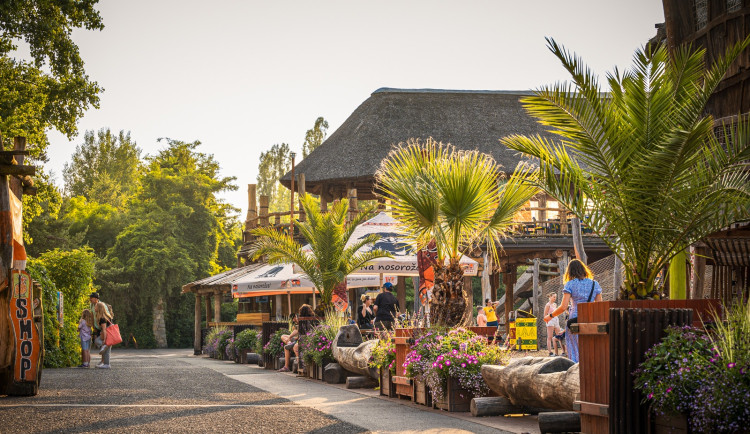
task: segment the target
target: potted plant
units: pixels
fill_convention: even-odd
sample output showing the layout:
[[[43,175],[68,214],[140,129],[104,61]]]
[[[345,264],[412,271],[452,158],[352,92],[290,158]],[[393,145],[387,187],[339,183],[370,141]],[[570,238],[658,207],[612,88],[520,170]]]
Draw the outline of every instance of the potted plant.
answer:
[[[227,352],[227,347],[232,340],[232,332],[228,329],[223,329],[218,332],[217,337],[217,345],[216,358],[222,360],[226,360],[230,358],[230,356]]]
[[[247,358],[249,353],[257,352],[257,347],[258,349],[260,339],[259,332],[253,329],[246,329],[237,334],[234,342],[234,346],[237,356],[236,361],[243,364],[248,363]]]
[[[278,360],[280,356],[284,354],[283,343],[280,336],[287,334],[291,334],[289,330],[285,328],[276,331],[271,337],[268,342],[263,348],[263,353],[269,356],[270,359],[273,360],[272,364],[265,366],[267,370],[268,369],[280,369],[280,366],[278,366]]]
[[[325,366],[334,360],[332,350],[333,337],[338,330],[326,324],[322,324],[315,327],[306,335],[301,337],[299,343],[299,347],[300,351],[303,355],[303,360],[307,370],[307,366],[310,366],[314,376],[313,378],[322,379],[322,371]]]
[[[396,350],[392,339],[390,333],[386,333],[381,335],[378,342],[372,350],[371,355],[370,367],[378,369],[379,373],[380,391],[380,395],[391,397],[395,397],[395,390],[392,381],[392,377],[395,372],[395,362]]]
[[[228,329],[225,327],[214,327],[209,330],[206,336],[205,340],[206,344],[203,349],[203,353],[207,355],[212,358],[218,358],[220,357],[219,353],[225,348],[219,349],[219,342],[222,336],[224,336],[228,333]]]
[[[653,424],[658,428],[662,427],[676,433],[729,433],[746,432],[750,423],[750,415],[746,409],[750,394],[750,304],[737,304],[728,310],[727,319],[724,323],[717,316],[714,326],[707,331],[692,327],[670,328],[662,341],[647,352],[647,357],[635,373],[635,385],[645,395],[644,402],[650,404]]]

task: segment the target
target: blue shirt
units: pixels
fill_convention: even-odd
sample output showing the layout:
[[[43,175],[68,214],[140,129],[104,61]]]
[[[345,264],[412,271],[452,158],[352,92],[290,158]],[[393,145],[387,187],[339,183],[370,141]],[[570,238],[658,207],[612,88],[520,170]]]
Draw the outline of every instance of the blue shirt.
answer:
[[[563,293],[571,294],[572,303],[570,318],[577,318],[577,307],[578,303],[584,303],[590,301],[593,302],[598,294],[602,293],[602,289],[599,283],[588,278],[583,279],[573,279],[567,282],[564,287]],[[589,293],[591,295],[592,282],[594,282],[594,290],[589,301]]]

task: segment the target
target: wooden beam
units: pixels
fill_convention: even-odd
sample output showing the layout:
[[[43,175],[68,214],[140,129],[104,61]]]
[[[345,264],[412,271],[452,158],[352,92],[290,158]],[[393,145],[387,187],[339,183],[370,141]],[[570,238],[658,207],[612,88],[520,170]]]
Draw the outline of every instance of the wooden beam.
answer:
[[[10,164],[0,163],[0,174],[5,175],[35,176],[35,170],[36,170],[35,166],[22,165],[18,164]]]

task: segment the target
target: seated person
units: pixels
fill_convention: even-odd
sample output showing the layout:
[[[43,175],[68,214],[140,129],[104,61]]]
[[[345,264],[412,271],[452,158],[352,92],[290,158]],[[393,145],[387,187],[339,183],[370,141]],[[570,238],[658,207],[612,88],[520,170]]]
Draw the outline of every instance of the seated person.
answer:
[[[363,294],[361,297],[362,302],[362,306],[357,310],[358,316],[357,323],[360,329],[373,329],[373,323],[375,315],[371,306],[373,301],[369,295]]]

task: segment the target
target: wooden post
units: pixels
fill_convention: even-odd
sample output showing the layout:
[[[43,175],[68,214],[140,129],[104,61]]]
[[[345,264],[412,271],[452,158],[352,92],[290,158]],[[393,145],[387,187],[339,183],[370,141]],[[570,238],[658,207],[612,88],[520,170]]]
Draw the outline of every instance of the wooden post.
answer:
[[[622,286],[623,280],[622,263],[619,256],[615,255],[614,264],[613,285],[615,292],[615,299],[619,299],[620,290]]]
[[[328,208],[328,199],[327,184],[323,183],[322,183],[320,189],[321,187],[320,198],[320,206],[321,212],[327,212]]]
[[[259,199],[259,225],[262,227],[269,225],[268,212],[269,214],[269,196],[265,195],[261,195]]]
[[[491,291],[490,296],[491,300],[495,301],[499,299],[498,294],[500,273],[496,271],[491,274],[490,275],[490,279]]]
[[[356,187],[349,189],[348,193],[349,197],[349,211],[348,220],[351,221],[357,216],[358,210],[357,195],[357,191]]]
[[[463,281],[463,287],[467,297],[466,302],[466,307],[465,312],[466,316],[470,318],[472,321],[470,324],[473,325],[473,292],[472,277],[470,276],[464,276]]]
[[[202,353],[201,342],[201,296],[197,293],[195,293],[194,330],[194,355],[199,355]]]
[[[399,275],[396,287],[397,289],[397,297],[399,305],[400,313],[405,313],[406,311],[405,277]]]
[[[221,302],[222,294],[218,291],[214,293],[214,316],[216,323],[221,322]]]
[[[206,322],[206,326],[209,327],[209,322],[212,322],[213,320],[212,310],[211,305],[211,295],[208,293],[206,293],[205,298],[205,304]]]
[[[418,276],[411,277],[414,291],[413,312],[415,313],[419,312],[421,306],[421,302],[419,296],[419,288],[420,282]],[[405,276],[399,276],[399,279],[405,279]]]
[[[559,210],[559,215],[561,223],[561,234],[567,234],[569,233],[569,229],[567,219],[568,212],[567,208],[561,205],[559,205],[560,211]]]
[[[533,313],[536,318],[540,318],[541,309],[540,308],[540,276],[540,258],[533,258],[533,264],[532,287]]]
[[[290,236],[294,236],[294,212],[295,208],[294,206],[295,186],[295,152],[290,152],[291,162],[291,167],[290,190],[290,219],[289,232]]]
[[[305,175],[304,173],[300,173],[297,175],[298,179],[298,183],[299,201],[300,203],[299,208],[300,212],[299,219],[300,222],[306,222],[306,216],[302,205],[302,201],[306,194]]]
[[[257,184],[248,184],[248,208],[246,218],[245,230],[248,231],[253,229],[257,227],[258,221],[254,219],[257,217],[257,205],[256,198]]]
[[[506,289],[505,298],[505,309],[504,313],[505,317],[506,334],[510,333],[510,326],[509,315],[514,309],[514,288],[517,278],[516,274],[517,272],[517,266],[514,264],[508,264],[505,268],[503,278]]]
[[[691,284],[691,299],[703,299],[703,291],[706,268],[706,261],[707,251],[705,246],[695,245],[693,251],[693,274]]]
[[[582,232],[581,223],[578,217],[573,217],[571,221],[572,227],[573,243],[575,251],[576,257],[578,259],[585,264],[587,264],[587,256],[585,252],[584,247],[582,236]]]
[[[539,222],[543,223],[543,227],[547,228],[547,213],[546,209],[547,203],[547,194],[542,192],[538,198],[539,216]]]
[[[283,304],[282,300],[282,296],[279,294],[275,296],[275,301],[276,307],[275,305],[275,309],[276,320],[280,320],[283,314],[282,305]]]
[[[287,294],[288,313],[288,314],[291,318],[292,311],[291,296],[291,295],[290,291],[288,291]]]

